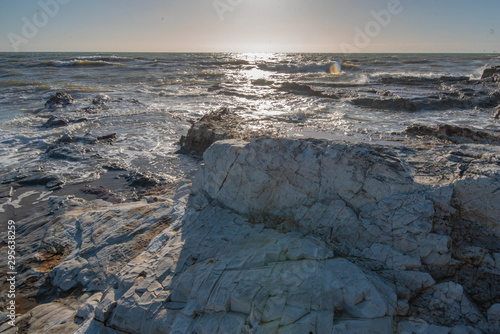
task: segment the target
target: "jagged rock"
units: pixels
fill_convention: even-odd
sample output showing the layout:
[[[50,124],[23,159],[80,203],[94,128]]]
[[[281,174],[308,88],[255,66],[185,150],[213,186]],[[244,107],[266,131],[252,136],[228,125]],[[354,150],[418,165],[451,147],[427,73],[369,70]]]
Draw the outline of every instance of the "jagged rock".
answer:
[[[144,187],[146,188],[157,187],[165,184],[166,180],[161,179],[149,172],[145,173],[134,171],[132,171],[125,177],[129,186],[136,187]]]
[[[82,112],[93,114],[103,111],[108,110],[109,108],[108,104],[111,100],[109,96],[105,95],[97,95],[92,101],[92,105],[91,105],[80,110]],[[132,100],[131,103],[138,103],[138,101],[136,100]],[[117,100],[120,101],[122,100]]]
[[[228,139],[237,137],[242,132],[241,123],[241,119],[227,108],[221,108],[204,116],[190,128],[186,136],[182,136],[180,140],[181,152],[196,155],[202,155],[205,150],[213,143],[218,140]]]
[[[63,107],[73,103],[74,100],[72,96],[67,93],[63,92],[57,92],[49,98],[45,104],[45,108],[51,110]]]
[[[368,107],[377,109],[398,110],[417,111],[417,107],[413,102],[403,98],[382,99],[370,98],[356,98],[352,100],[352,103],[358,106]]]
[[[472,143],[487,144],[500,145],[500,133],[484,130],[478,130],[470,127],[450,125],[444,124],[446,125],[437,125],[435,128],[422,125],[412,125],[405,130],[405,133],[415,136],[429,136],[450,141],[454,143]]]
[[[496,74],[500,74],[500,66],[495,66],[497,67],[493,67],[485,69],[483,72],[481,79],[486,79],[495,75]]]
[[[208,147],[216,141],[235,138],[240,139],[249,139],[271,135],[272,131],[256,131],[248,129],[244,124],[244,120],[228,108],[222,108],[205,115],[190,128],[186,136],[182,136],[180,140],[181,153],[196,155],[201,156]]]

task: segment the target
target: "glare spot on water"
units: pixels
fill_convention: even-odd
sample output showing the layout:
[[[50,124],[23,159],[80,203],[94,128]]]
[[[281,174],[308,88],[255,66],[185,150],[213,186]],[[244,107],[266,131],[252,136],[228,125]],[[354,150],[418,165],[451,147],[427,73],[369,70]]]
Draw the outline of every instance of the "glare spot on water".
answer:
[[[335,61],[330,67],[330,73],[335,75],[339,75],[341,73],[342,69],[341,64],[339,62]]]

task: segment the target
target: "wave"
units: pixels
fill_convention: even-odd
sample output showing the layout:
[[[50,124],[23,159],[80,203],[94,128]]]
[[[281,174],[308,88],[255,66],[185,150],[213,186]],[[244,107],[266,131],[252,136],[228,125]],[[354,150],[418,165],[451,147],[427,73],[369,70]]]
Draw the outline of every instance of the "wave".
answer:
[[[53,60],[45,61],[40,64],[42,66],[67,67],[76,66],[74,67],[83,66],[121,66],[121,61],[126,61],[133,60],[132,58],[115,56],[81,56],[68,60]]]
[[[58,67],[66,67],[73,66],[77,67],[90,66],[121,66],[122,64],[116,62],[112,62],[100,60],[82,60],[74,59],[76,60],[62,61],[50,61],[42,63],[42,65]]]
[[[77,60],[86,61],[130,61],[134,59],[129,57],[128,57],[109,55],[111,56],[83,56],[74,58]]]

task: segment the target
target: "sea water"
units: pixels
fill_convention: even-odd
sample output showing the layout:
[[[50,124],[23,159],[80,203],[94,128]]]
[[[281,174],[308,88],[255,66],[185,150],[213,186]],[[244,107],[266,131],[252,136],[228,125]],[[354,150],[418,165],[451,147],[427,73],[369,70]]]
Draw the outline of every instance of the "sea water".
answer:
[[[180,136],[186,134],[191,124],[208,112],[225,106],[242,116],[255,128],[272,128],[285,136],[377,141],[399,136],[411,124],[435,125],[440,124],[466,125],[481,129],[500,130],[500,123],[491,117],[499,101],[498,84],[483,82],[480,78],[484,68],[500,65],[500,57],[495,54],[336,54],[139,53],[86,54],[78,53],[2,53],[0,59],[0,173],[40,168],[64,176],[70,182],[84,182],[100,177],[102,163],[116,163],[128,169],[155,173],[177,178],[197,164],[192,159],[176,153]],[[116,140],[113,144],[91,147],[92,152],[77,161],[49,158],[46,153],[48,148],[64,135],[104,135],[116,132]],[[56,112],[68,118],[85,118],[85,120],[60,127],[43,127],[48,114],[37,112],[54,92],[68,92],[75,100],[74,104]],[[360,98],[368,101],[389,100],[404,100],[416,105],[416,110],[361,105]],[[95,98],[110,101],[105,108],[96,112],[85,112]]]

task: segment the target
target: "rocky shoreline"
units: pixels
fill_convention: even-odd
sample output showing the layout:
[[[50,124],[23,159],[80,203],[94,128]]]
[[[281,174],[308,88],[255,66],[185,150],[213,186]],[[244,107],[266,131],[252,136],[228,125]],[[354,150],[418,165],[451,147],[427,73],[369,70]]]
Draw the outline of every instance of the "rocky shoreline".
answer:
[[[42,146],[45,159],[86,164],[97,177],[70,183],[64,176],[51,173],[42,166],[19,169],[1,176],[0,199],[14,209],[22,203],[28,211],[16,217],[18,246],[17,307],[17,328],[7,324],[7,313],[0,313],[0,331],[7,333],[340,333],[498,333],[500,322],[500,133],[492,130],[445,124],[433,127],[415,124],[384,142],[360,142],[341,140],[291,139],[273,128],[261,129],[225,107],[202,116],[180,140],[180,153],[196,157],[200,167],[194,172],[186,171],[182,178],[167,179],[153,173],[143,173],[108,160],[99,153],[121,139],[116,133],[64,133],[53,143]],[[99,96],[83,109],[68,93],[57,93],[35,115],[43,119],[39,129],[57,129],[91,121],[113,104],[120,106],[140,102]],[[417,111],[429,101],[409,101],[387,93],[373,98],[352,100],[353,104],[374,109]],[[334,99],[340,97],[317,92],[307,85],[280,85],[283,94],[302,94]],[[498,100],[497,93],[473,97],[491,109]],[[485,71],[485,81],[498,82],[498,68]],[[431,107],[450,101],[438,97]],[[255,85],[273,85],[256,81]]]
[[[29,311],[19,318],[19,325],[29,333],[123,333],[235,333],[346,333],[361,332],[384,333],[495,333],[500,321],[500,211],[500,166],[498,146],[481,143],[454,143],[425,130],[426,139],[410,140],[403,145],[387,146],[336,141],[263,138],[249,142],[236,139],[218,141],[205,152],[202,166],[193,178],[182,181],[176,187],[159,191],[138,201],[113,204],[99,199],[87,201],[71,196],[50,198],[50,214],[34,218],[19,231],[19,240],[23,240],[20,262],[24,264],[19,280]],[[4,324],[1,330],[15,332]]]

